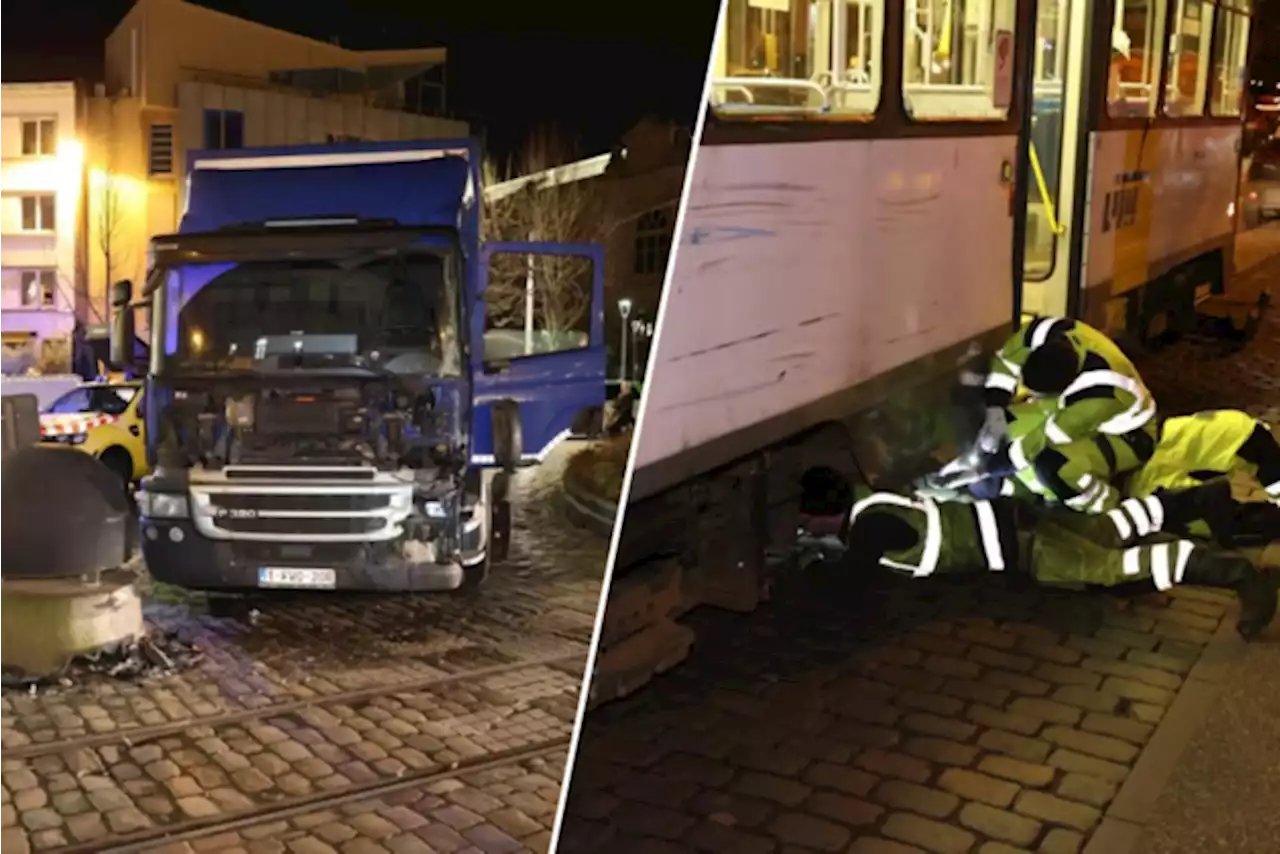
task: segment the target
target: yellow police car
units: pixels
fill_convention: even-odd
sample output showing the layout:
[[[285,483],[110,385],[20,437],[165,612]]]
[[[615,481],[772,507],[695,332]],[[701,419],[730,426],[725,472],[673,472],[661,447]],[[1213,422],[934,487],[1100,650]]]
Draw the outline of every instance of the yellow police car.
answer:
[[[107,381],[82,385],[55,399],[40,415],[41,439],[43,443],[76,449],[98,458],[126,484],[130,484],[147,473],[144,416],[144,390],[142,381]]]

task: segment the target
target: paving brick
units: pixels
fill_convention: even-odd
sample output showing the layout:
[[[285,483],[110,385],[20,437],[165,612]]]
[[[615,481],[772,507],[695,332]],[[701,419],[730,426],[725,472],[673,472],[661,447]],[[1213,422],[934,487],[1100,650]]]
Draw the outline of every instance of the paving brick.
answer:
[[[1165,708],[1162,706],[1145,703],[1135,702],[1129,706],[1128,712],[1132,717],[1140,722],[1155,725],[1161,721],[1164,715]]]
[[[722,763],[704,757],[685,753],[676,753],[664,757],[658,764],[656,772],[669,779],[716,787],[726,785],[733,775],[733,769]]]
[[[1017,698],[1010,704],[1009,711],[1013,713],[1039,719],[1051,723],[1073,725],[1080,720],[1082,713],[1077,707],[1056,701],[1040,698]]]
[[[790,812],[779,815],[769,826],[770,833],[781,842],[788,845],[794,845],[818,851],[841,851],[849,842],[851,834],[848,829],[838,824],[801,813]]]
[[[1027,849],[1019,848],[998,842],[986,842],[977,849],[977,854],[1033,854]]]
[[[874,749],[863,752],[855,761],[858,766],[881,777],[891,777],[922,784],[931,776],[931,770],[928,764],[918,759],[901,754]]]
[[[933,854],[966,854],[977,840],[972,834],[954,826],[907,813],[893,813],[887,819],[881,829],[883,835],[918,847]]]
[[[900,735],[895,729],[847,720],[838,720],[823,731],[825,737],[865,747],[887,748],[895,745],[900,741]]]
[[[1019,641],[1019,635],[990,624],[973,624],[971,625],[963,626],[956,631],[956,637],[960,640],[975,644],[980,644],[1002,650],[1011,650]]]
[[[988,670],[982,677],[982,682],[997,688],[1002,688],[1015,693],[1033,696],[1042,696],[1047,694],[1052,687],[1050,683],[1033,677],[999,670]]]
[[[995,729],[985,731],[979,736],[978,745],[984,749],[997,753],[1001,753],[1033,763],[1043,763],[1050,751],[1050,745],[1036,740],[1004,731]]]
[[[878,782],[878,777],[859,769],[827,762],[819,762],[806,769],[803,780],[814,787],[834,789],[842,792],[865,797]]]
[[[907,729],[927,735],[936,736],[959,742],[969,739],[978,729],[975,725],[967,722],[925,713],[914,713],[904,716],[901,722],[901,726]]]
[[[1078,686],[1092,689],[1096,689],[1101,683],[1103,677],[1098,673],[1083,669],[1077,666],[1065,665],[1055,663],[1045,662],[1036,666],[1031,675],[1058,685]]]
[[[1015,802],[1014,811],[1051,824],[1064,825],[1083,831],[1088,831],[1094,827],[1101,817],[1100,811],[1092,807],[1069,801],[1041,791],[1029,790],[1022,793]]]
[[[962,680],[949,680],[939,689],[945,693],[964,700],[981,703],[995,707],[1003,706],[1008,700],[1010,693],[1008,689],[996,687],[978,682],[974,682]]]
[[[1165,690],[1176,691],[1183,681],[1180,676],[1163,669],[1148,666],[1131,661],[1119,661],[1108,659],[1087,658],[1082,662],[1081,667],[1097,673],[1124,678]]]
[[[854,841],[846,854],[925,854],[924,850],[915,846],[907,845],[897,842],[876,837],[860,837]]]
[[[1083,730],[1119,738],[1140,745],[1145,743],[1150,737],[1154,730],[1153,726],[1127,718],[1090,712],[1083,720],[1080,725]]]
[[[964,766],[972,765],[980,751],[973,745],[959,743],[946,739],[920,736],[906,740],[901,747],[902,751],[913,756],[941,765]]]
[[[932,655],[926,658],[922,666],[925,671],[947,678],[976,679],[982,671],[979,665],[971,661],[946,655]]]
[[[1028,762],[1007,756],[994,755],[985,757],[979,763],[978,770],[991,775],[1015,781],[1029,787],[1040,787],[1047,786],[1057,773],[1057,769],[1046,765]]]
[[[684,840],[698,850],[719,854],[771,854],[775,849],[775,843],[771,839],[709,821],[700,823],[687,834]]]
[[[963,710],[964,702],[954,697],[936,693],[911,690],[906,690],[899,693],[894,699],[893,704],[904,709],[924,711],[943,716],[952,716],[957,715]]]
[[[1142,666],[1160,669],[1175,674],[1185,674],[1195,665],[1195,659],[1191,658],[1167,655],[1160,652],[1146,652],[1133,650],[1124,655],[1126,660]]]
[[[804,803],[804,810],[813,815],[836,821],[842,824],[856,826],[870,825],[876,822],[884,812],[883,808],[860,799],[828,792],[816,792]]]
[[[1077,801],[1101,808],[1106,806],[1116,794],[1118,787],[1116,783],[1085,775],[1068,773],[1062,779],[1056,788],[1056,793],[1060,796],[1069,800]]]
[[[1078,854],[1083,849],[1085,838],[1082,834],[1061,828],[1054,828],[1047,833],[1039,848],[1039,854]]]
[[[1066,705],[1076,706],[1084,710],[1112,714],[1120,707],[1122,701],[1119,695],[1108,691],[1100,690],[1093,690],[1077,686],[1064,686],[1055,690],[1051,696],[1053,700]]]
[[[1005,807],[1009,805],[1020,790],[1019,786],[1012,782],[982,773],[964,769],[952,768],[942,772],[936,784],[939,788],[953,793],[966,800],[984,803],[999,807]]]
[[[940,819],[948,817],[960,804],[959,798],[953,794],[924,786],[902,781],[891,780],[882,784],[872,795],[874,800],[894,810],[905,810]]]
[[[1095,639],[1105,642],[1112,643],[1130,649],[1136,649],[1146,651],[1152,651],[1160,641],[1159,637],[1144,632],[1115,628],[1101,628],[1095,634]]]
[[[1074,665],[1082,658],[1082,652],[1056,642],[1056,636],[1049,640],[1022,639],[1017,648],[1021,651],[1043,661],[1059,665]]]
[[[1065,771],[1079,773],[1117,782],[1123,781],[1129,772],[1128,766],[1096,758],[1065,749],[1054,750],[1047,760],[1047,764]]]
[[[983,727],[1007,730],[1026,736],[1034,735],[1044,724],[1043,719],[1023,714],[1017,714],[1001,710],[982,704],[974,704],[967,710],[967,717],[975,723]]]
[[[682,812],[668,808],[630,801],[623,801],[611,816],[611,821],[621,830],[639,834],[644,834],[671,840],[679,840],[694,823],[693,819]],[[465,834],[465,830],[459,830]]]
[[[960,823],[965,827],[991,838],[1018,845],[1029,845],[1036,840],[1041,831],[1041,823],[1031,818],[981,803],[968,803],[961,810],[958,817]]]
[[[1078,650],[1089,655],[1104,658],[1121,659],[1130,648],[1122,643],[1097,637],[1087,637],[1080,635],[1074,634],[1068,636],[1065,642],[1066,647]]]
[[[993,649],[983,646],[974,646],[967,655],[967,659],[982,666],[1002,669],[1022,673],[1026,673],[1032,670],[1036,663],[1035,659],[1030,657]]]
[[[919,669],[891,666],[876,666],[873,672],[874,678],[899,688],[912,689],[923,691],[935,691],[942,685],[944,680],[939,676]]]
[[[811,793],[811,788],[794,781],[773,775],[755,772],[741,774],[733,786],[733,790],[745,795],[794,807],[804,801]]]
[[[960,639],[936,632],[920,631],[905,636],[902,641],[906,645],[925,652],[955,659],[961,659],[968,648],[968,644]]]
[[[1133,680],[1117,677],[1110,677],[1104,680],[1101,690],[1134,701],[1155,705],[1166,706],[1171,703],[1175,692]]]
[[[1135,759],[1139,752],[1139,748],[1131,743],[1108,736],[1085,732],[1065,727],[1054,726],[1046,729],[1040,736],[1046,740],[1054,744],[1091,756],[1119,763],[1128,763]]]

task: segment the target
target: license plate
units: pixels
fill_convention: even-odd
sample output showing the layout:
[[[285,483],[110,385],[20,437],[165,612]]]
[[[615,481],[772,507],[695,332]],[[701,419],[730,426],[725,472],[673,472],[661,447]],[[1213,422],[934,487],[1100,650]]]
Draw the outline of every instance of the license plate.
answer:
[[[336,570],[323,568],[263,567],[258,570],[259,587],[296,588],[316,588],[331,589],[336,586]]]

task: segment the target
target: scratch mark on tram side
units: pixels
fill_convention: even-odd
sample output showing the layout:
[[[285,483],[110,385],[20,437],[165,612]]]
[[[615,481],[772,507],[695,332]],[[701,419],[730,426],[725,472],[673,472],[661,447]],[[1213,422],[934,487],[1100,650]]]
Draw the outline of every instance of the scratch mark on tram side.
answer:
[[[759,382],[725,391],[714,395],[681,401],[664,406],[657,411],[662,412],[669,412],[692,407],[734,399],[777,386],[785,380],[788,371],[784,369],[780,371],[776,377],[767,381]]]
[[[838,312],[829,313],[801,321],[796,325],[799,327],[807,327],[829,320],[837,318],[842,315]]]
[[[706,227],[696,226],[687,232],[683,242],[689,245],[704,245],[748,239],[774,236],[775,232],[771,230],[747,227],[732,227],[726,226]]]
[[[672,358],[668,361],[672,363],[729,349],[745,344],[756,342],[778,334],[782,330],[775,329],[732,340],[701,349],[688,352]]]

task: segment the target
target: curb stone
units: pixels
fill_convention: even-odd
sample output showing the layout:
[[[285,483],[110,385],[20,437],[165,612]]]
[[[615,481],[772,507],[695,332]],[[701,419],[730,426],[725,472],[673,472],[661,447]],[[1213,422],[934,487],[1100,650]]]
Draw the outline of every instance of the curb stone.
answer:
[[[1228,667],[1242,655],[1246,644],[1236,636],[1235,626],[1238,605],[1227,608],[1219,626],[1153,734],[1081,854],[1138,854],[1138,846],[1161,798],[1184,752],[1215,702]]]
[[[561,491],[564,498],[568,517],[575,523],[607,538],[611,537],[618,514],[618,504],[592,494],[574,483],[572,477],[564,477],[561,484]]]

